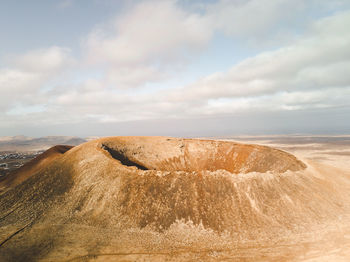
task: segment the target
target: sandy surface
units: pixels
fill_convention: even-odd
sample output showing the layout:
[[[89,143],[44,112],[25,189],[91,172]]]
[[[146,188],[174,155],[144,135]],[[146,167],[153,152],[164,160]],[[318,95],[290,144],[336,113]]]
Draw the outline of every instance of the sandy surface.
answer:
[[[273,146],[291,154],[267,148],[215,142],[185,141],[180,139],[160,138],[144,139],[140,138],[106,139],[95,140],[71,149],[39,172],[31,175],[26,181],[0,196],[0,261],[7,261],[325,261],[350,261],[350,155],[349,137],[237,137],[235,141]]]

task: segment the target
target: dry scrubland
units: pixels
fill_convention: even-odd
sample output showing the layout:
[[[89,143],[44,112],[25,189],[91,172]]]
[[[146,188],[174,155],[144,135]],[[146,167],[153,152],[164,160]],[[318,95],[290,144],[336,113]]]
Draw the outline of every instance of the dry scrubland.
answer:
[[[241,138],[242,141],[271,145],[280,149],[257,145],[248,145],[227,141],[198,140],[157,137],[115,137],[91,141],[71,149],[52,153],[44,164],[45,157],[29,163],[17,172],[15,179],[0,182],[0,261],[350,261],[350,190],[349,145],[345,143],[332,143],[309,141],[300,143],[286,139],[266,138]]]

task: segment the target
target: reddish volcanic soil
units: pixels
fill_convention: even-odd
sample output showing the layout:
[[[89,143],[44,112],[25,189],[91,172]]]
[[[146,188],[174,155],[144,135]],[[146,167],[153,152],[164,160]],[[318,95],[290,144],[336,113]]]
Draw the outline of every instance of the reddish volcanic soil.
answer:
[[[350,241],[349,219],[350,209],[350,173],[348,169],[342,169],[307,160],[301,161],[290,153],[264,146],[243,144],[227,141],[222,141],[160,137],[111,137],[91,141],[71,149],[67,147],[51,149],[13,174],[14,178],[6,184],[2,181],[3,191],[0,195],[0,261],[213,261],[348,261]]]
[[[177,139],[168,138],[138,137],[126,137],[117,139],[108,139],[101,143],[103,149],[109,152],[112,157],[120,161],[129,162],[134,164],[129,164],[144,170],[175,171],[195,172],[208,171],[225,170],[235,174],[240,173],[259,172],[264,173],[269,171],[280,173],[288,170],[295,171],[304,169],[306,166],[292,155],[285,152],[264,146],[241,144],[231,142],[207,140]]]
[[[27,163],[20,168],[16,170],[10,174],[0,180],[0,192],[13,188],[17,185],[21,183],[29,177],[36,173],[41,169],[46,166],[58,157],[73,147],[73,146],[62,145],[58,145],[49,149],[42,154]]]

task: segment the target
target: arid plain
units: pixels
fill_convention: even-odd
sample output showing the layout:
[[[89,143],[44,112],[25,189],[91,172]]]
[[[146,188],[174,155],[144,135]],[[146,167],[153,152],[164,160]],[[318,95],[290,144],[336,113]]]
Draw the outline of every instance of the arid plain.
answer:
[[[70,149],[66,147],[52,149],[47,155],[25,165],[15,173],[16,179],[8,177],[1,181],[0,204],[0,261],[350,261],[350,136],[276,136],[246,137],[187,139],[161,137],[113,137],[93,140]]]

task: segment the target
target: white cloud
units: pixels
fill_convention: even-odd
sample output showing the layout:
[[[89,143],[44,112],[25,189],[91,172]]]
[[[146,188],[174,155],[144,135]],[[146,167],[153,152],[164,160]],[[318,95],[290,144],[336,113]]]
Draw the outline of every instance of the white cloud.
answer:
[[[198,50],[206,46],[216,32],[221,31],[237,38],[253,36],[257,33],[268,35],[278,21],[284,20],[286,13],[290,12],[290,22],[297,18],[298,11],[304,8],[303,1],[263,1],[251,0],[249,1],[220,1],[211,5],[205,5],[201,12],[182,8],[176,1],[149,1],[136,4],[121,16],[106,24],[98,27],[89,35],[85,46],[90,65],[97,67],[103,71],[103,77],[94,79],[88,76],[86,80],[71,82],[59,77],[73,62],[69,49],[54,47],[33,51],[18,57],[14,57],[6,68],[0,69],[0,100],[2,107],[7,109],[14,105],[19,104],[11,113],[11,121],[6,122],[2,115],[3,124],[13,121],[36,121],[42,123],[76,123],[92,121],[99,122],[115,122],[135,120],[196,117],[228,115],[243,112],[284,111],[339,107],[349,107],[350,95],[350,32],[350,12],[339,13],[327,18],[321,19],[305,29],[302,36],[273,51],[263,52],[240,62],[225,72],[218,72],[207,76],[189,85],[170,89],[165,87],[158,91],[140,87],[172,77],[176,66],[187,61],[189,54],[194,56]],[[58,78],[60,83],[48,92],[45,88],[48,83]],[[27,111],[27,118],[17,112]],[[79,69],[84,70],[85,63]]]
[[[247,44],[252,45],[258,48],[262,46],[269,47],[275,47],[292,42],[305,31],[308,25],[314,22],[316,16],[323,17],[328,16],[341,10],[347,10],[350,6],[350,2],[346,0],[337,0],[333,1],[323,0],[311,0],[307,1],[301,0],[231,0],[220,0],[211,4],[205,5],[206,16],[211,22],[216,31],[222,31],[227,35],[231,36],[240,41],[244,40]]]
[[[18,105],[22,103],[26,104],[41,103],[46,100],[41,92],[47,83],[53,80],[60,73],[73,63],[73,60],[70,58],[68,49],[56,47],[52,47],[45,49],[35,50],[19,56],[10,57],[8,67],[4,68],[0,68],[0,101],[1,105],[0,109],[4,110],[10,106]]]
[[[245,60],[233,67],[228,71],[224,73],[216,73],[208,76],[184,88],[173,93],[174,101],[180,100],[211,99],[229,97],[244,97],[265,95],[283,91],[295,91],[334,87],[348,87],[350,84],[350,78],[348,73],[350,60],[350,32],[346,29],[350,27],[350,12],[345,12],[322,20],[316,23],[307,36],[297,41],[293,44],[275,51],[267,52]]]
[[[106,80],[107,84],[113,85],[115,87],[127,89],[128,88],[134,88],[142,86],[147,83],[158,82],[167,79],[167,73],[163,72],[152,66],[144,66],[140,65],[140,66],[134,65],[136,66],[120,67],[117,66],[108,68],[106,74]]]
[[[167,0],[165,1],[144,1],[133,6],[120,16],[117,17],[108,23],[98,26],[94,31],[90,33],[83,45],[87,55],[87,60],[90,65],[95,65],[104,66],[106,73],[105,77],[106,83],[116,88],[128,88],[141,87],[150,82],[157,82],[171,76],[170,72],[179,65],[183,64],[187,60],[205,46],[210,41],[213,31],[210,21],[204,16],[197,13],[184,10],[177,5],[175,1]]]
[[[115,65],[128,66],[142,63],[162,62],[168,59],[176,59],[179,54],[187,49],[192,51],[197,48],[201,47],[209,41],[211,37],[212,31],[205,17],[195,13],[191,13],[177,7],[175,1],[147,1],[138,4],[125,14],[115,19],[111,24],[98,28],[90,34],[87,40],[87,46],[90,60],[94,61],[105,62],[107,61]]]
[[[73,0],[62,0],[58,3],[58,7],[62,9],[64,9],[72,6],[73,4]]]
[[[211,17],[213,23],[217,29],[222,30],[227,34],[235,36],[244,36],[260,38],[265,34],[276,29],[281,21],[285,23],[295,21],[295,16],[305,8],[303,1],[297,0],[293,1],[283,0],[259,0],[237,1],[222,0],[207,7],[208,17]]]
[[[350,81],[348,70],[350,62],[350,54],[347,47],[350,46],[350,35],[346,29],[349,22],[350,13],[342,13],[318,22],[309,30],[307,35],[290,45],[277,50],[263,53],[245,60],[225,72],[210,75],[186,87],[138,93],[130,92],[121,93],[120,91],[106,87],[103,81],[89,80],[55,92],[52,96],[51,106],[57,114],[63,115],[67,112],[65,121],[79,119],[83,121],[91,120],[108,122],[160,118],[172,118],[195,117],[207,115],[233,114],[239,112],[294,110],[347,106],[346,102],[350,97],[349,89]],[[114,70],[121,73],[113,75],[113,69],[109,72],[114,79],[110,80],[126,86],[136,86],[159,74],[146,67],[137,67],[134,71],[125,66]]]
[[[328,1],[319,1],[261,0],[234,1],[222,0],[212,3],[201,4],[199,9],[188,3],[186,8],[177,1],[173,0],[151,0],[134,3],[120,15],[108,22],[98,26],[90,33],[83,43],[88,63],[105,68],[105,83],[116,88],[127,88],[144,87],[146,83],[162,81],[166,78],[174,77],[175,66],[179,64],[185,65],[203,51],[215,34],[223,32],[230,36],[247,42],[253,39],[259,46],[270,41],[270,46],[279,46],[281,39],[290,37],[289,42],[296,38],[296,30],[302,32],[307,24],[312,20],[308,13],[315,8],[333,11],[334,5],[339,7],[348,5],[343,1],[338,1],[330,5]],[[248,84],[258,90],[265,89],[256,80]],[[261,79],[260,83],[266,82]],[[271,58],[266,56],[266,60]]]
[[[29,72],[40,72],[51,73],[51,72],[55,73],[61,70],[70,64],[74,63],[74,61],[69,54],[71,49],[54,46],[49,48],[43,49],[34,50],[22,55],[12,58],[13,60],[11,64],[17,69]]]

